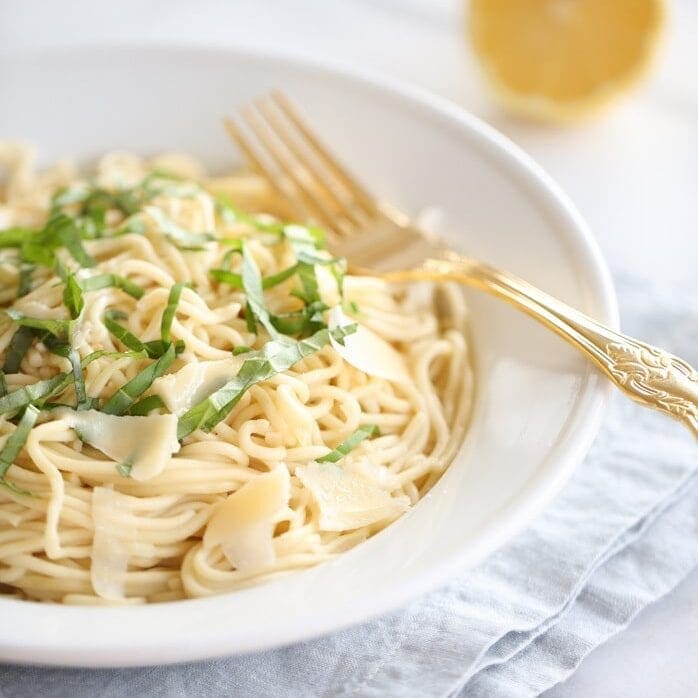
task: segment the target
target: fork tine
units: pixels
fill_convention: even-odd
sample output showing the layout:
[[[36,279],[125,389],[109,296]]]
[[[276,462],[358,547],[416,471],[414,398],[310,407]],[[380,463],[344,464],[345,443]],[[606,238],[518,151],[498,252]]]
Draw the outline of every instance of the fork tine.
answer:
[[[278,89],[271,92],[271,98],[284,115],[290,120],[304,137],[313,152],[324,165],[343,185],[356,199],[370,216],[378,214],[376,203],[364,188],[330,153],[319,140],[301,117],[288,99]]]
[[[244,133],[238,124],[232,118],[224,117],[223,121],[226,129],[231,138],[238,146],[249,163],[264,176],[281,197],[290,202],[298,215],[303,216],[307,215],[307,211],[299,206],[298,198],[289,193],[287,185],[285,181],[278,172],[265,163],[252,146],[249,139]]]
[[[242,114],[248,125],[265,148],[268,155],[283,172],[299,193],[308,209],[312,212],[314,218],[320,223],[336,234],[340,235],[344,232],[339,220],[329,211],[321,198],[309,190],[302,176],[306,173],[301,164],[293,160],[284,149],[283,143],[269,134],[274,132],[252,107],[247,107],[242,110]]]
[[[347,196],[346,189],[322,168],[310,144],[306,142],[303,136],[270,96],[256,101],[256,106],[258,110],[266,119],[274,131],[276,136],[296,158],[309,173],[319,196],[327,197],[335,209],[353,224],[358,225],[365,223],[365,213],[360,207],[357,216],[357,203],[351,193]]]

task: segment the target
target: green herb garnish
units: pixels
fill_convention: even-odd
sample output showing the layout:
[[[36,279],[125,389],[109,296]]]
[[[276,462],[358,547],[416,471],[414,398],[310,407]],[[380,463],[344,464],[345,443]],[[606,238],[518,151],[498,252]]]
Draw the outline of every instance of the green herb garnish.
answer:
[[[248,309],[254,318],[260,322],[272,338],[275,339],[279,336],[276,329],[272,324],[269,312],[265,304],[261,274],[254,258],[249,250],[248,246],[244,245],[242,251],[243,262],[242,267],[242,283],[246,296]]]
[[[317,462],[328,462],[335,463],[340,460],[359,445],[364,440],[380,433],[376,425],[370,424],[361,426],[357,429],[346,439],[334,449],[327,454],[317,459]]]
[[[20,256],[25,261],[53,268],[56,260],[56,250],[61,247],[65,248],[80,266],[85,267],[95,266],[95,261],[85,250],[82,244],[82,233],[74,219],[63,213],[56,213],[49,219],[44,228],[25,237],[22,242]]]
[[[211,278],[220,283],[224,283],[236,289],[243,289],[243,283],[241,274],[233,272],[220,268],[209,269],[209,274]]]
[[[134,298],[139,299],[144,295],[145,290],[137,284],[122,276],[111,273],[104,273],[82,279],[79,282],[81,289],[86,292],[103,289],[103,288],[112,287],[118,288]]]
[[[208,431],[225,418],[250,387],[290,368],[301,359],[314,353],[330,342],[330,336],[341,343],[346,336],[356,331],[356,325],[349,325],[331,330],[323,329],[306,339],[296,341],[289,338],[280,336],[275,340],[267,342],[262,349],[250,353],[242,365],[237,376],[182,415],[178,423],[178,438],[182,439],[197,429]]]
[[[177,224],[158,208],[154,206],[147,206],[144,210],[155,222],[158,227],[172,243],[180,249],[196,251],[206,249],[206,244],[216,238],[212,233],[196,233],[188,231]]]
[[[163,375],[174,360],[176,355],[174,345],[170,344],[168,348],[160,358],[140,372],[117,391],[102,407],[102,411],[108,414],[121,415],[127,412],[136,399],[144,393],[152,384],[155,379]]]
[[[19,227],[13,227],[0,231],[0,248],[17,248],[21,247],[24,241],[38,232],[36,230]]]
[[[71,318],[77,320],[84,306],[84,300],[81,286],[78,282],[73,274],[69,274],[66,280],[63,295],[63,302],[69,312]]]
[[[32,276],[35,268],[33,264],[20,263],[19,268],[19,274],[17,296],[21,298],[31,291],[32,281]]]
[[[73,380],[76,394],[76,407],[78,410],[87,408],[89,402],[86,394],[86,390],[81,361],[77,351],[73,346],[68,353],[68,358],[71,364]]]
[[[47,400],[54,395],[61,393],[70,383],[72,379],[72,372],[70,373],[61,373],[49,379],[39,381],[30,385],[24,386],[0,398],[0,414],[15,412],[29,405],[38,401]]]
[[[7,472],[18,456],[25,444],[31,430],[36,422],[39,414],[39,410],[30,404],[24,412],[20,421],[16,428],[9,436],[0,452],[0,484],[8,488],[18,494],[28,495],[29,493],[6,481],[5,477]]]
[[[43,318],[36,318],[26,316],[14,308],[10,308],[4,311],[9,317],[21,326],[31,328],[37,330],[42,330],[62,339],[69,337],[73,324],[73,320],[67,320]]]
[[[157,395],[150,395],[150,396],[143,398],[131,406],[126,413],[131,416],[146,416],[153,410],[165,407],[165,405],[161,398]]]
[[[161,340],[166,343],[170,341],[171,328],[183,289],[186,284],[183,282],[177,282],[171,288],[168,297],[168,301],[161,320]]]
[[[18,372],[22,361],[33,341],[36,336],[35,332],[32,328],[25,326],[20,326],[13,336],[8,347],[4,364],[3,369],[6,373],[13,374]]]

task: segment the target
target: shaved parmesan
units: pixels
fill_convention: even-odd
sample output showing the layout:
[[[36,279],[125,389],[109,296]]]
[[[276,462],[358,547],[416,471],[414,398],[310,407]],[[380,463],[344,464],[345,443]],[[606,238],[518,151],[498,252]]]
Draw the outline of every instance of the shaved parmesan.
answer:
[[[345,315],[341,306],[337,305],[329,311],[328,325],[330,329],[357,324],[357,331],[344,338],[344,346],[331,337],[332,346],[346,362],[367,374],[398,383],[406,383],[411,380],[403,356],[386,341],[371,330]]]
[[[332,464],[320,464],[312,463],[305,467],[297,467],[295,473],[306,488],[310,491],[320,510],[319,529],[327,531],[341,531],[353,529],[396,518],[409,507],[409,498],[405,496],[394,497],[386,490],[351,472]]]
[[[160,396],[168,409],[177,416],[181,416],[194,405],[203,400],[235,377],[245,357],[234,358],[211,361],[204,361],[187,364],[178,371],[158,378],[153,383],[151,392]]]
[[[81,440],[99,450],[120,464],[130,465],[130,476],[135,480],[141,481],[150,479],[161,473],[168,463],[170,456],[178,451],[180,447],[177,437],[177,419],[176,415],[124,416],[111,415],[93,410],[75,412],[65,410],[60,415],[76,432]]]
[[[125,584],[129,555],[126,542],[122,539],[120,533],[122,529],[119,521],[129,514],[125,497],[112,489],[103,487],[95,487],[92,493],[92,515],[94,526],[90,574],[93,589],[98,596],[111,601],[123,600],[125,596]]]
[[[290,496],[290,477],[285,467],[279,467],[269,473],[256,477],[245,484],[217,507],[208,523],[203,539],[204,546],[208,548],[220,545],[227,559],[236,570],[247,572],[261,569],[274,563],[276,557],[273,545],[273,531],[279,515],[287,507]]]

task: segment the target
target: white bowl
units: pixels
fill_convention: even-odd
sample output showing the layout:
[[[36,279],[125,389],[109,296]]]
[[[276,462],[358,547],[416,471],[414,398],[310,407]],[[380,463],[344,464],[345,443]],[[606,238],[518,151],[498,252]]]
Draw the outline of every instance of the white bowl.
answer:
[[[237,51],[172,48],[121,47],[0,56],[0,137],[34,140],[46,161],[65,154],[89,159],[107,149],[124,148],[149,153],[175,148],[202,156],[213,168],[230,168],[237,156],[221,128],[220,117],[251,99],[279,86],[296,100],[323,136],[372,189],[413,214],[429,204],[444,208],[443,230],[454,246],[509,269],[606,323],[616,324],[616,307],[609,275],[588,229],[565,195],[531,159],[499,133],[448,102],[384,78],[371,77],[295,59]],[[479,562],[529,522],[559,490],[588,449],[598,426],[608,385],[590,365],[556,337],[501,302],[472,291],[470,298],[477,392],[474,416],[463,450],[435,488],[413,510],[376,537],[329,563],[253,589],[205,599],[128,608],[68,607],[0,599],[0,660],[71,665],[112,666],[172,662],[269,648],[333,631],[395,608]]]

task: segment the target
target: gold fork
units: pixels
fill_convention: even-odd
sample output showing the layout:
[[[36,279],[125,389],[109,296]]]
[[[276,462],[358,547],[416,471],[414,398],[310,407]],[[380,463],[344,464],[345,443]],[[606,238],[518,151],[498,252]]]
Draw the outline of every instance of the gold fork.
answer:
[[[683,360],[663,350],[614,331],[512,274],[475,259],[465,257],[447,249],[439,240],[418,229],[406,215],[385,202],[375,198],[346,170],[320,141],[287,98],[277,91],[240,110],[238,118],[225,120],[226,128],[249,162],[293,208],[300,219],[315,221],[327,230],[332,253],[347,258],[353,273],[364,273],[391,281],[453,281],[478,288],[507,302],[531,316],[555,332],[590,359],[625,393],[642,404],[662,411],[680,420],[698,437],[698,372]]]

